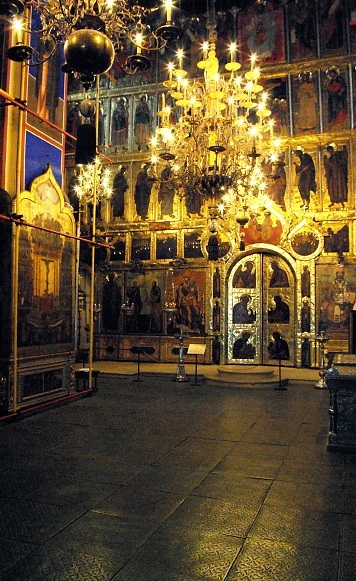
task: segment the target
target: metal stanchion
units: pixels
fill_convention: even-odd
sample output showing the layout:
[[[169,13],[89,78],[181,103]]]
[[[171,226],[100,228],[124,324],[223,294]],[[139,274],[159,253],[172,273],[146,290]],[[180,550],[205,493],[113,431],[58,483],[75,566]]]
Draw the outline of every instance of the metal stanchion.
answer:
[[[189,381],[189,379],[186,374],[185,369],[184,362],[185,352],[184,345],[184,341],[185,335],[181,334],[175,337],[179,339],[178,362],[176,374],[176,376],[172,378],[172,381],[181,382],[185,382]]]
[[[280,352],[278,355],[277,353],[278,361],[279,380],[279,384],[278,387],[274,388],[276,390],[284,391],[288,388],[282,386],[282,365],[281,363],[282,359],[282,355]]]
[[[319,342],[320,350],[320,373],[319,371],[320,380],[316,383],[314,387],[318,389],[327,389],[326,379],[327,369],[325,354],[325,345],[329,338],[325,336],[325,331],[321,331],[321,333],[316,337],[316,341]]]

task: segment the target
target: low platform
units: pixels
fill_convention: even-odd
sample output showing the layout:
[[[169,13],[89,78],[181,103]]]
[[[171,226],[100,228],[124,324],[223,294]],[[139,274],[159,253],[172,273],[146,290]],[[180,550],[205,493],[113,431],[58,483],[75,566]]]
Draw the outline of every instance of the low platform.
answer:
[[[271,368],[251,366],[223,365],[225,366],[217,366],[215,374],[208,375],[206,380],[215,381],[219,381],[221,383],[236,384],[240,387],[251,388],[282,387],[288,384],[288,379],[283,377],[283,369],[282,367],[281,380],[279,378],[279,371]]]

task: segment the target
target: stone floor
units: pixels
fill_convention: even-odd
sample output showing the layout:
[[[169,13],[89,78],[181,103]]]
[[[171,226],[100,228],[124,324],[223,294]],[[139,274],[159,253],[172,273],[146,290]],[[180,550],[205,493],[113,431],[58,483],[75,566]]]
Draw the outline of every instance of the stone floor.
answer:
[[[199,384],[172,381],[172,375],[141,374],[142,381],[122,370],[120,374],[100,374],[97,394],[16,421],[0,423],[0,580],[6,581],[356,581],[356,455],[327,451],[328,419],[328,391],[314,388],[314,381],[289,378],[287,389],[265,388],[247,389],[205,380]]]

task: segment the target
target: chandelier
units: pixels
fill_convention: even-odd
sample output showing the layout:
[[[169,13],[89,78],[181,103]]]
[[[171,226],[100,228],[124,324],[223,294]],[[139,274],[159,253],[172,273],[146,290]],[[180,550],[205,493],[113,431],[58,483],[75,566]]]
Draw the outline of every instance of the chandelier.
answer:
[[[152,61],[143,53],[162,50],[169,41],[177,39],[180,35],[180,29],[172,23],[172,0],[165,0],[166,22],[153,30],[154,18],[159,15],[159,0],[95,0],[29,0],[28,2],[20,0],[1,0],[0,5],[0,17],[10,20],[21,34],[19,42],[8,50],[8,56],[11,60],[23,62],[28,61],[32,64],[38,64],[47,60],[53,55],[58,45],[64,44],[64,53],[66,61],[63,71],[78,73],[84,82],[93,82],[92,76],[101,74],[110,69],[117,54],[126,49],[128,42],[132,44],[135,54],[129,55],[122,68],[129,74],[149,69]],[[21,39],[23,32],[38,35],[46,45],[45,57],[31,47],[23,44]],[[32,15],[27,11],[32,8]]]
[[[255,56],[251,55],[251,67],[244,74],[240,74],[241,65],[236,60],[236,44],[230,45],[230,62],[226,62],[224,75],[220,73],[220,64],[216,54],[216,43],[217,37],[215,28],[212,24],[209,29],[209,41],[202,45],[203,59],[196,64],[201,73],[200,77],[189,79],[183,67],[183,52],[177,52],[177,63],[168,63],[168,79],[162,83],[167,91],[162,96],[162,105],[158,113],[159,121],[151,146],[152,155],[151,162],[157,173],[158,166],[163,163],[168,169],[164,174],[182,193],[193,192],[207,201],[209,218],[207,230],[208,240],[214,244],[223,230],[228,231],[229,239],[233,241],[238,239],[243,248],[243,229],[249,219],[249,212],[263,212],[272,203],[267,193],[268,168],[280,161],[280,140],[274,137],[273,122],[268,104],[268,96],[260,82],[260,75]],[[173,109],[178,119],[174,121]]]
[[[94,192],[96,193],[95,198],[97,202],[110,199],[113,193],[111,185],[112,183],[112,176],[109,168],[103,166],[97,157],[93,163],[82,165],[78,165],[78,172],[76,178],[76,182],[73,188],[74,193],[78,197],[80,204],[92,204],[94,201]]]

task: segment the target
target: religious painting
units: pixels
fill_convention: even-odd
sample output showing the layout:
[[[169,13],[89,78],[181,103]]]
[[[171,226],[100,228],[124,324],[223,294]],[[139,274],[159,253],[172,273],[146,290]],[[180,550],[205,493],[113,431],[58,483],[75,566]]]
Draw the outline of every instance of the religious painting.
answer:
[[[41,117],[41,120],[27,112],[26,119],[27,123],[58,142],[62,143],[63,137],[62,133],[55,129],[54,125],[60,128],[64,127],[64,74],[61,69],[61,65],[64,63],[63,46],[59,45],[53,52],[53,43],[49,40],[41,40],[37,34],[31,34],[31,45],[38,54],[42,63],[36,66],[30,66],[28,77],[28,99],[27,104],[29,109],[35,112]],[[31,18],[31,28],[36,29],[41,28],[40,16],[37,11],[33,10]],[[40,120],[50,121],[50,125]]]
[[[267,210],[259,215],[252,215],[245,228],[243,229],[245,236],[244,238],[246,245],[257,243],[262,243],[278,245],[281,239],[284,221],[281,215],[277,212],[272,210]]]
[[[100,286],[97,291],[98,295],[96,304],[98,308],[98,316],[101,316],[101,324],[97,325],[97,331],[112,332],[117,332],[122,329],[121,320],[122,322],[122,306],[125,298],[124,295],[124,275],[113,270],[111,270],[100,278]],[[94,319],[95,317],[95,305],[94,307]]]
[[[110,245],[112,248],[110,254],[110,261],[113,262],[118,262],[125,261],[126,245],[126,241],[125,237],[119,237],[119,236],[114,238],[114,239],[110,241]]]
[[[104,237],[98,237],[96,241],[99,244],[95,246],[94,251],[94,259],[95,265],[99,266],[99,268],[106,267],[110,257],[110,250]],[[92,258],[92,245],[85,242],[86,241],[80,240],[80,262],[89,266],[91,266]],[[83,232],[80,238],[86,238],[90,240],[90,236],[87,232]]]
[[[211,233],[209,230],[202,235],[201,240],[201,247],[203,254],[208,260],[212,261],[216,260],[221,259],[227,260],[230,256],[233,249],[233,244],[231,239],[227,233],[223,231],[215,233]]]
[[[310,255],[315,253],[318,249],[319,245],[319,238],[312,232],[306,231],[302,231],[295,234],[291,240],[291,245],[295,253],[301,256],[305,256],[309,257]]]
[[[287,324],[290,322],[290,309],[288,303],[284,300],[282,295],[276,293],[273,298],[274,303],[268,310],[268,323],[272,323]]]
[[[318,86],[318,77],[317,73],[309,71],[304,71],[292,79],[293,127],[294,134],[314,133],[320,130],[320,122]]]
[[[128,74],[125,72],[126,62],[127,57],[132,54],[132,44],[126,39],[121,39],[120,46],[120,50],[116,51],[114,61],[112,66],[109,71],[104,74],[106,75],[101,75],[101,80],[104,76],[109,82],[109,88],[115,88],[119,85],[121,87],[131,87],[133,83],[133,75]]]
[[[240,334],[238,335],[233,344],[232,349],[232,359],[252,360],[255,358],[256,352],[256,348],[254,342],[254,336],[249,331],[245,330]]]
[[[151,241],[150,237],[142,236],[133,236],[131,244],[131,261],[141,261],[150,260]]]
[[[279,264],[277,260],[271,260],[269,270],[269,288],[285,288],[290,286],[288,274],[286,270],[281,266]]]
[[[286,195],[287,179],[285,158],[285,154],[284,152],[279,155],[277,159],[273,160],[267,158],[262,160],[261,167],[263,173],[266,186],[265,192],[274,203],[278,206],[277,211],[281,210],[286,211]]]
[[[134,101],[133,121],[134,141],[134,145],[133,149],[142,152],[148,151],[150,142],[154,132],[156,121],[156,110],[154,104],[152,95],[145,94],[141,94]]]
[[[322,0],[319,4],[319,27],[320,31],[319,35],[320,41],[320,50],[321,56],[345,54],[347,52],[348,32],[348,12],[346,3],[342,0]]]
[[[273,120],[273,136],[278,137],[289,135],[290,129],[288,106],[287,83],[286,77],[279,77],[268,80],[264,82],[264,90],[268,93],[269,99],[269,107],[271,111],[270,119]]]
[[[134,175],[133,176],[133,221],[143,221],[153,217],[154,213],[154,194],[153,187],[156,181],[151,163],[149,161],[145,161],[140,164],[135,164],[133,171]]]
[[[156,259],[161,260],[174,259],[177,255],[177,237],[175,234],[167,233],[163,233],[161,234],[157,234],[156,243]]]
[[[316,208],[318,201],[316,196],[318,185],[316,179],[316,167],[314,159],[316,153],[312,152],[307,152],[302,146],[298,146],[293,152],[292,161],[294,168],[291,172],[292,174],[292,183],[294,186],[292,192],[292,207],[294,208],[309,209],[309,207]]]
[[[184,333],[201,335],[205,334],[205,309],[206,299],[205,295],[206,287],[206,271],[202,269],[193,270],[183,269],[174,269],[173,276],[176,300],[176,326]]]
[[[184,233],[184,258],[204,258],[201,248],[201,239],[200,241],[201,234],[197,232],[192,232],[188,233]]]
[[[127,277],[123,308],[124,326],[124,333],[155,334],[159,334],[163,332],[163,311],[164,289],[164,273],[160,270],[150,271],[128,272]]]
[[[336,66],[332,66],[322,73],[322,94],[323,108],[324,126],[326,131],[336,132],[347,129],[350,124],[349,97],[348,74],[346,70],[341,70]]]
[[[38,177],[32,182],[30,191],[21,192],[19,199],[19,211],[29,223],[35,224],[37,228],[23,228],[20,233],[18,308],[18,342],[20,347],[29,348],[40,346],[45,351],[50,345],[64,343],[73,343],[74,337],[73,315],[74,295],[75,241],[59,234],[63,233],[75,235],[75,223],[73,215],[64,202],[63,196],[50,168],[46,172]]]
[[[289,43],[291,58],[294,61],[304,59],[309,59],[316,58],[317,54],[317,19],[315,3],[301,1],[303,2],[293,2],[288,7],[289,29]]]
[[[241,40],[242,49],[240,53],[243,67],[249,65],[249,58],[251,54],[257,55],[257,63],[260,64],[282,62],[286,59],[285,48],[284,15],[283,8],[274,9],[273,3],[268,0],[262,10],[256,10],[254,5],[250,5],[246,11],[240,13],[238,27]]]
[[[220,300],[216,299],[213,306],[212,313],[213,332],[215,333],[219,333],[221,329],[221,309]]]
[[[158,196],[158,220],[167,220],[174,219],[178,212],[178,210],[175,197],[176,185],[174,181],[174,175],[169,163],[160,168],[158,175],[159,175]]]
[[[185,189],[184,194],[182,195],[185,208],[186,214],[188,218],[201,218],[203,214],[202,213],[202,209],[204,202],[204,196],[202,192],[198,189],[193,186],[187,186]]]
[[[256,288],[256,265],[254,260],[247,258],[246,260],[242,260],[235,272],[233,277],[232,286],[234,288],[249,288],[253,289]]]
[[[316,296],[317,300],[316,311],[318,319],[318,332],[324,331],[330,340],[345,341],[348,345],[350,312],[355,304],[356,292],[356,271],[354,266],[332,265],[316,265]]]
[[[129,101],[127,97],[123,96],[119,96],[119,97],[111,99],[110,108],[110,121],[109,125],[110,137],[109,142],[110,150],[116,153],[127,151],[128,147],[129,114]]]
[[[349,230],[349,226],[350,225],[346,224],[339,228],[335,227],[335,223],[330,223],[328,226],[327,222],[325,225],[327,234],[324,237],[324,251],[327,253],[348,253],[350,250]]]
[[[221,277],[220,268],[216,267],[213,274],[213,298],[220,298],[221,292]]]
[[[237,324],[253,324],[256,320],[256,311],[253,307],[253,301],[252,297],[248,294],[240,294],[238,300],[233,307],[232,323]]]
[[[323,246],[323,237],[317,229],[309,225],[307,221],[304,219],[292,229],[288,237],[289,239],[292,254],[297,258],[302,259],[309,259],[314,258],[321,253]]]
[[[128,175],[130,172],[130,167],[123,163],[122,165],[116,166],[111,173],[112,179],[112,195],[110,199],[110,203],[112,215],[112,221],[115,223],[119,223],[126,219],[126,214],[128,210],[129,202],[128,198],[129,194],[129,186]]]
[[[349,178],[348,146],[344,144],[328,143],[323,151],[324,183],[324,190],[328,197],[323,196],[323,202],[332,210],[339,210],[344,209],[348,202]]]

